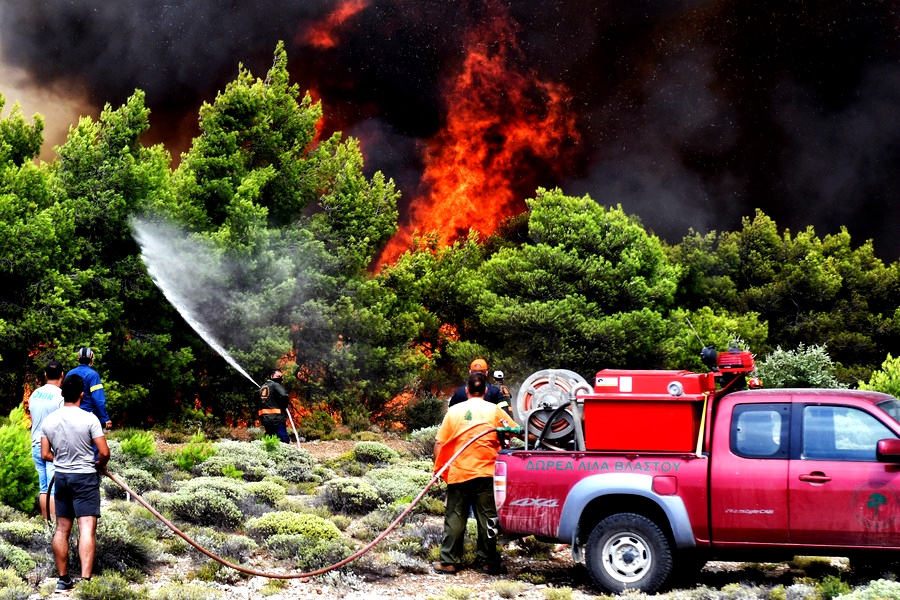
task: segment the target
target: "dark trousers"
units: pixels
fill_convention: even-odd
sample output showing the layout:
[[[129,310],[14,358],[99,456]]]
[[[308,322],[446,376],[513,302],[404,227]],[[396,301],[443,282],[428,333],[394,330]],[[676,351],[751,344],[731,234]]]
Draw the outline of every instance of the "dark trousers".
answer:
[[[266,436],[272,435],[276,436],[284,443],[290,443],[290,439],[284,422],[278,423],[263,422]]]
[[[476,554],[479,566],[500,564],[500,558],[495,539],[487,537],[487,520],[497,516],[493,495],[493,477],[482,477],[459,483],[448,485],[444,525],[444,537],[440,552],[440,562],[446,565],[460,565],[463,552],[465,529],[471,507],[473,509],[477,524]]]

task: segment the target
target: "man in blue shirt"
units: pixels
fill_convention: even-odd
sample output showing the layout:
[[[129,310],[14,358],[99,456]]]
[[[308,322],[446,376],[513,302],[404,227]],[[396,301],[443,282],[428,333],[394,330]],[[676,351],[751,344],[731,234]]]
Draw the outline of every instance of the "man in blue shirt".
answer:
[[[77,375],[84,380],[84,396],[81,402],[81,409],[94,414],[106,429],[111,429],[112,423],[106,409],[106,400],[102,382],[98,372],[92,368],[94,354],[90,347],[85,346],[79,348],[78,353],[79,366],[69,372],[69,375]]]

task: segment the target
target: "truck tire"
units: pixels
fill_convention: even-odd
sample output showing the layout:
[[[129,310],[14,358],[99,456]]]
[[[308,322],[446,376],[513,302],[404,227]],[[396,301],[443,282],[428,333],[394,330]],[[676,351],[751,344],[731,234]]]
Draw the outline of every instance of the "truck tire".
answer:
[[[594,529],[587,540],[585,562],[595,584],[605,592],[616,593],[629,589],[652,594],[664,583],[672,568],[672,556],[667,538],[658,526],[646,517],[632,513],[618,513],[603,519]]]

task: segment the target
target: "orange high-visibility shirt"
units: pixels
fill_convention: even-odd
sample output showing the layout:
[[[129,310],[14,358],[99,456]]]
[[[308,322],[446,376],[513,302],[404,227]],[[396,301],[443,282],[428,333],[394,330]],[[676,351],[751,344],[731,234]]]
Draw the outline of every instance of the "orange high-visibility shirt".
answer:
[[[460,448],[474,437],[485,430],[505,426],[517,426],[504,411],[494,404],[479,398],[473,398],[449,408],[435,439],[442,444],[438,454],[435,458],[434,472],[439,471]],[[500,445],[497,435],[493,433],[481,437],[464,451],[441,476],[449,484],[459,483],[480,477],[493,477],[494,465]]]

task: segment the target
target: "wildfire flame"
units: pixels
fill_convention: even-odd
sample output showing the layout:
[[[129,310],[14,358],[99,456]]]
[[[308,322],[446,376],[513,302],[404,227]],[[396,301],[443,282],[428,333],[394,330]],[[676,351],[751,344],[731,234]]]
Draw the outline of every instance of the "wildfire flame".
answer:
[[[516,40],[516,27],[505,6],[491,0],[486,21],[468,34],[466,58],[459,73],[446,88],[447,111],[445,127],[427,143],[423,184],[429,191],[411,201],[409,221],[388,244],[377,264],[391,263],[408,248],[414,231],[438,231],[440,244],[447,244],[474,229],[488,236],[504,218],[520,213],[525,206],[514,190],[530,160],[563,161],[564,148],[577,139],[574,114],[567,110],[564,86],[538,80],[532,71],[521,66],[523,57]]]
[[[306,31],[303,40],[305,44],[321,49],[333,48],[338,45],[339,41],[338,33],[348,20],[366,8],[369,4],[368,0],[344,0],[323,20]]]

